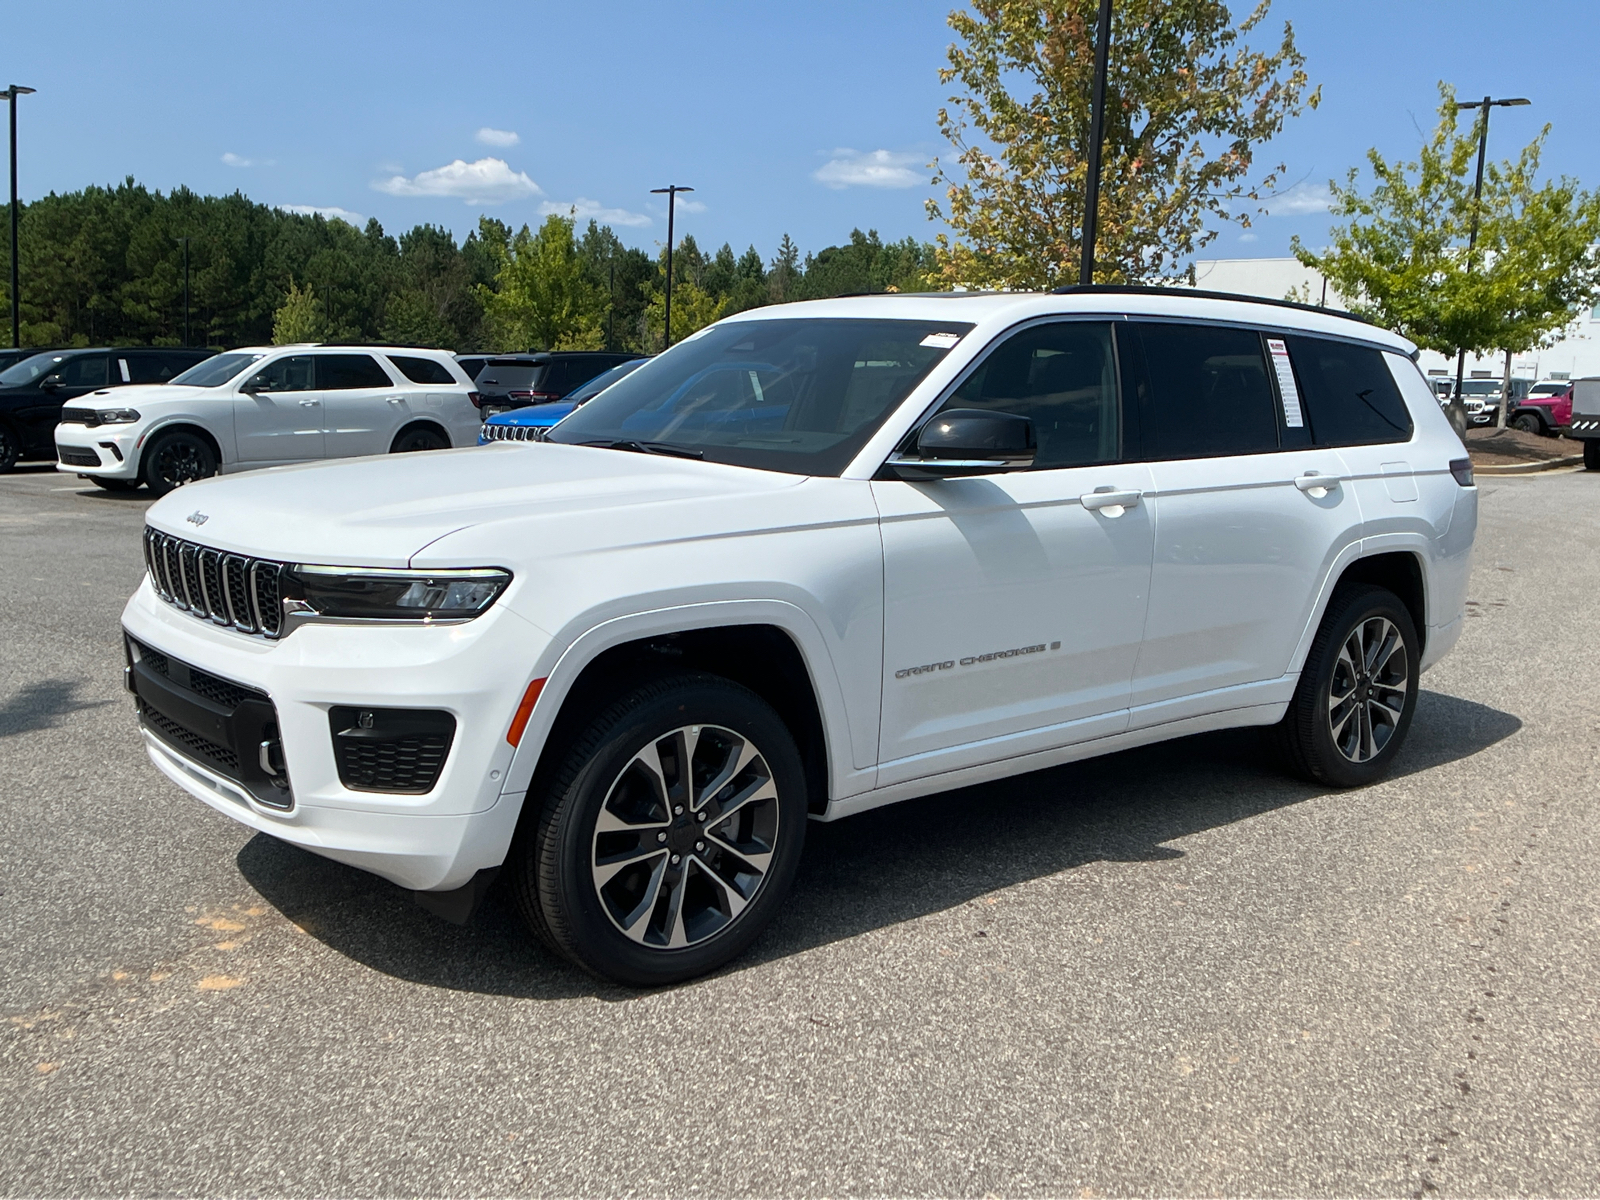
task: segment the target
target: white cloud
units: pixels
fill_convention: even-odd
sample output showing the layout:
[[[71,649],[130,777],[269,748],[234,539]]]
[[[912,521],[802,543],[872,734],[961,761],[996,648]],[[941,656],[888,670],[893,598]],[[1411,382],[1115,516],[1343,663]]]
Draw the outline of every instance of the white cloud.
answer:
[[[273,160],[255,160],[238,155],[231,152],[225,152],[220,159],[225,165],[236,168],[246,168],[256,166],[269,166],[274,165]]]
[[[483,127],[476,132],[475,139],[480,143],[501,148],[505,148],[517,145],[520,141],[519,135],[513,131],[500,130],[489,127]]]
[[[302,215],[320,215],[329,220],[342,220],[358,228],[363,227],[366,222],[366,216],[335,206],[291,205],[285,204],[276,206],[281,211]]]
[[[581,223],[592,219],[612,226],[642,226],[652,224],[654,220],[650,216],[619,208],[608,208],[593,200],[580,197],[569,203],[546,201],[541,204],[539,210],[541,215],[557,214],[572,217]]]
[[[495,204],[544,194],[537,184],[525,173],[513,171],[503,159],[487,157],[471,163],[458,159],[440,168],[422,172],[410,178],[397,174],[387,179],[374,181],[372,185],[376,190],[398,196],[456,197],[469,204]]]
[[[1331,204],[1331,196],[1325,183],[1300,182],[1281,195],[1266,199],[1262,205],[1270,216],[1284,216],[1303,215],[1329,211]]]
[[[704,213],[707,209],[706,204],[700,201],[686,198],[680,194],[674,197],[674,207],[676,212],[695,213]]]
[[[1259,235],[1252,232],[1241,233],[1238,239],[1241,243],[1253,243],[1259,241]]]
[[[912,168],[914,164],[920,164],[920,155],[895,152],[882,149],[862,153],[843,147],[834,151],[832,158],[814,173],[814,179],[833,189],[861,186],[884,188],[907,188],[925,182],[924,172]]]

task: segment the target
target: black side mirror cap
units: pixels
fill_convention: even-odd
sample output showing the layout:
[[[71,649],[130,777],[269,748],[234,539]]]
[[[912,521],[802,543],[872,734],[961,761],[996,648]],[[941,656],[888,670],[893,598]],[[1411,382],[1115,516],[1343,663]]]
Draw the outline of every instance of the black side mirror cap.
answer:
[[[41,389],[46,390],[55,390],[64,386],[64,380],[61,374],[57,373],[52,373],[44,377],[40,382]]]
[[[973,409],[952,409],[937,414],[920,429],[916,442],[916,457],[894,456],[886,464],[901,480],[918,481],[998,473],[1031,467],[1036,453],[1036,436],[1032,421],[1016,414]]]

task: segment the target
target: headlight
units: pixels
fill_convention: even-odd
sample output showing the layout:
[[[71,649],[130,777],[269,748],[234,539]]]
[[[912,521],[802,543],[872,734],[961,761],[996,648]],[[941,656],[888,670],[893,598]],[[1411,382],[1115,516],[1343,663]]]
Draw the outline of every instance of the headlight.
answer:
[[[129,408],[99,410],[96,414],[99,424],[120,424],[137,422],[140,418],[140,413],[136,410]]]
[[[284,599],[301,603],[285,607],[332,618],[416,621],[464,620],[478,616],[490,606],[512,580],[511,572],[496,568],[450,569],[436,571],[295,565],[284,573]]]

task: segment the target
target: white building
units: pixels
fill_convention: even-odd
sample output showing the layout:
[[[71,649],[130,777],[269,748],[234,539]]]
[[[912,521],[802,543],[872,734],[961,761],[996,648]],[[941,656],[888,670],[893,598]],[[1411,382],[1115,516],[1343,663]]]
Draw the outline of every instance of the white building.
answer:
[[[1304,299],[1342,310],[1345,304],[1321,275],[1292,258],[1198,260],[1195,264],[1196,286],[1205,290],[1278,299]],[[1600,307],[1573,325],[1556,345],[1512,358],[1513,377],[1532,380],[1600,376]],[[1504,371],[1504,355],[1478,357],[1469,355],[1466,361],[1467,377],[1500,379]],[[1425,349],[1419,363],[1428,374],[1454,375],[1455,360]]]

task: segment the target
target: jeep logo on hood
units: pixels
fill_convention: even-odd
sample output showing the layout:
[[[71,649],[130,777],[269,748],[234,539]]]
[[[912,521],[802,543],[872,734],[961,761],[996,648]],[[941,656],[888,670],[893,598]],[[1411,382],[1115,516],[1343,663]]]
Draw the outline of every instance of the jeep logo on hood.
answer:
[[[203,525],[209,519],[209,515],[197,510],[185,518],[186,521],[197,526]]]

